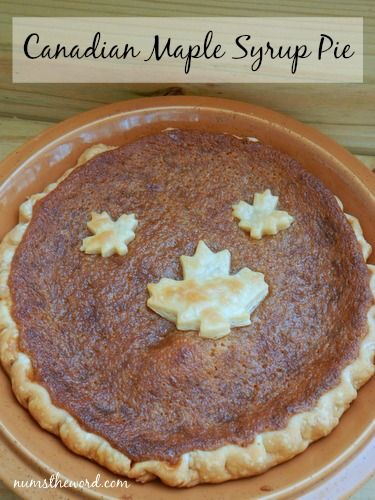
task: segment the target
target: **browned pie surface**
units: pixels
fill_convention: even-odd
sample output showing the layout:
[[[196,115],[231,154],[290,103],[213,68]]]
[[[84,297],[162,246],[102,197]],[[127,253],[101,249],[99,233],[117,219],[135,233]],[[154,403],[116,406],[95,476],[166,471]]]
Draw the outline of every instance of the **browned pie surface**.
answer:
[[[292,414],[312,407],[321,394],[336,384],[342,368],[357,356],[359,339],[367,333],[366,315],[371,299],[368,272],[355,236],[333,197],[317,180],[305,172],[298,163],[267,146],[241,141],[230,136],[195,132],[169,131],[101,155],[74,171],[62,184],[34,207],[34,216],[14,258],[9,282],[14,303],[13,314],[20,331],[20,346],[32,359],[37,380],[49,390],[54,403],[68,410],[88,430],[103,436],[116,448],[135,460],[157,458],[175,462],[182,453],[195,449],[213,449],[229,443],[249,444],[257,432],[282,428]],[[196,332],[178,332],[172,324],[147,308],[147,284],[165,277],[181,279],[180,254],[192,255],[200,238],[215,252],[226,248],[232,253],[232,273],[246,266],[263,273],[270,287],[270,293],[253,314],[251,326],[234,329],[220,341],[201,339]],[[114,219],[125,213],[136,213],[140,226],[126,256],[105,258],[80,253],[81,240],[89,234],[86,225],[91,211],[107,211]],[[287,211],[297,219],[289,229],[258,241],[250,239],[231,215],[231,206],[240,200],[252,201],[253,194],[267,188],[280,197],[279,208]]]

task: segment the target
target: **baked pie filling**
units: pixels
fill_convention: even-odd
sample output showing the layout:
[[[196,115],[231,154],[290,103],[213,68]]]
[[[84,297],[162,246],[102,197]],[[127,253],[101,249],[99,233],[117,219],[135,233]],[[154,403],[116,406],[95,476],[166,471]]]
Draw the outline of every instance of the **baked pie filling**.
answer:
[[[313,440],[329,432],[355,395],[355,389],[371,376],[373,351],[364,341],[374,333],[369,325],[374,298],[370,285],[370,267],[366,265],[361,246],[352,227],[332,193],[291,158],[263,144],[207,132],[170,130],[113,150],[83,160],[43,196],[34,197],[22,207],[18,235],[5,238],[0,258],[2,277],[0,320],[2,327],[2,362],[12,377],[17,395],[44,427],[59,434],[70,448],[116,471],[144,481],[160,476],[166,483],[178,486],[220,481],[257,473],[300,452]],[[345,367],[364,359],[361,373],[337,403],[329,424],[309,432],[309,421],[291,435],[293,417],[317,411],[324,396],[341,386]],[[26,380],[42,390],[45,403],[26,401]],[[83,445],[81,437],[86,432],[97,444]],[[74,433],[67,419],[67,414],[75,422]],[[48,415],[49,408],[55,408],[54,421]],[[261,436],[279,436],[272,442]]]

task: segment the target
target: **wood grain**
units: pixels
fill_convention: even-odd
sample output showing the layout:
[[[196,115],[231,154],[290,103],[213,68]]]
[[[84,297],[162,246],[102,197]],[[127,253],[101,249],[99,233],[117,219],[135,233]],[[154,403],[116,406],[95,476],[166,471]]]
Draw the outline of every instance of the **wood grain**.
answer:
[[[104,1],[41,0],[28,3],[18,0],[10,1],[0,0],[1,15],[0,20],[0,117],[16,117],[38,121],[55,122],[105,103],[132,98],[164,93],[169,86],[152,84],[140,85],[109,84],[105,85],[11,84],[11,16],[67,16],[112,16],[126,15],[131,16],[211,15],[266,16],[272,15],[277,16],[317,15],[326,16],[342,15],[349,16],[365,16],[364,34],[365,50],[365,84],[324,84],[318,85],[298,84],[245,84],[241,85],[219,84],[181,85],[183,93],[228,97],[255,103],[286,113],[315,126],[358,154],[375,155],[375,16],[373,0],[363,0],[355,2],[351,0],[331,1],[320,0],[312,2],[293,0],[265,0],[261,2],[238,0],[230,2],[222,0],[193,1],[189,2],[164,0],[156,2],[140,0],[128,0],[122,2],[118,0]]]
[[[0,161],[7,155],[16,149],[29,139],[34,137],[41,132],[53,124],[53,123],[47,121],[31,120],[26,119],[2,117],[0,116]],[[375,154],[364,154],[369,150],[365,146],[360,150],[364,153],[356,156],[371,170],[375,170]],[[317,128],[340,143],[344,145],[345,141],[343,140],[338,140],[329,128],[320,126],[317,123],[312,125]],[[349,147],[348,149],[355,153],[357,147]]]

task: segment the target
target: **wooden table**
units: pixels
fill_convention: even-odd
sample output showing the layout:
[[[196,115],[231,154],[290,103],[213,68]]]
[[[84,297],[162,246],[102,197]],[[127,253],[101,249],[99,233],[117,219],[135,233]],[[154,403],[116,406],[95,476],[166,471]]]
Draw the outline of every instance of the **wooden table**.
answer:
[[[211,0],[188,2],[184,0],[162,1],[130,0],[85,0],[42,0],[26,3],[22,0],[0,0],[0,160],[27,140],[53,124],[77,113],[114,101],[146,96],[179,93],[227,97],[256,103],[290,115],[315,127],[346,147],[363,161],[371,170],[375,170],[375,5],[373,0],[330,0],[306,1],[288,0],[265,0],[261,2],[242,0]],[[160,84],[136,85],[109,84],[105,85],[21,84],[16,85],[11,83],[11,16],[174,16],[203,16],[310,16],[363,16],[365,20],[364,40],[365,44],[365,80],[363,84],[325,84],[319,85],[299,84],[289,85],[285,84],[251,85],[213,84],[182,85],[178,87]],[[375,478],[351,498],[358,500],[375,500]],[[0,482],[0,499],[13,500],[18,497]]]

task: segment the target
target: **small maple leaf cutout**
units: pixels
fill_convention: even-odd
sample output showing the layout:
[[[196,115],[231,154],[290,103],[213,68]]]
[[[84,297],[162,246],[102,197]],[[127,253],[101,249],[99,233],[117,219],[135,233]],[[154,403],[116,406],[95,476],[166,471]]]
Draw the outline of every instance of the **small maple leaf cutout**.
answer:
[[[268,293],[268,286],[265,282],[263,274],[244,268],[234,275],[229,275],[231,254],[227,249],[214,254],[202,240],[198,245],[194,256],[180,256],[183,272],[183,281],[163,278],[157,283],[148,285],[150,296],[146,304],[161,316],[175,323],[178,330],[199,330],[201,337],[217,339],[227,335],[232,327],[250,325],[250,315]]]
[[[126,254],[128,250],[127,244],[132,241],[135,237],[134,231],[137,227],[138,223],[134,214],[120,216],[116,221],[113,221],[107,212],[97,213],[92,211],[91,220],[87,224],[88,229],[95,235],[84,238],[80,250],[88,254],[100,254],[104,257],[109,257],[116,253],[121,256]]]
[[[255,193],[253,206],[243,201],[233,206],[233,215],[240,220],[239,227],[250,232],[250,236],[255,239],[260,239],[265,235],[276,235],[280,230],[287,229],[295,219],[285,211],[276,210],[278,202],[278,197],[273,195],[268,188],[262,193]]]

